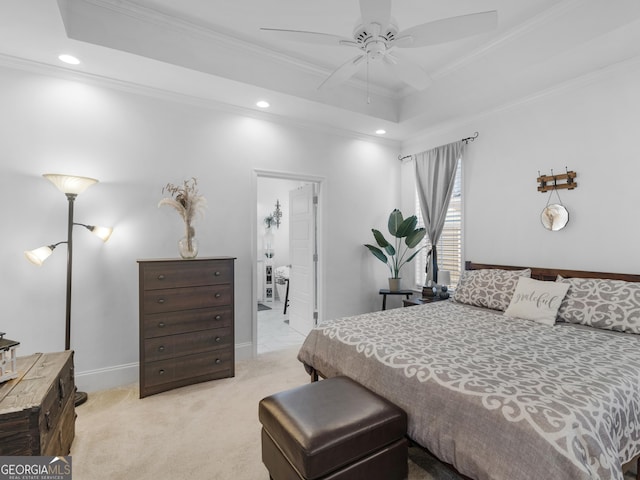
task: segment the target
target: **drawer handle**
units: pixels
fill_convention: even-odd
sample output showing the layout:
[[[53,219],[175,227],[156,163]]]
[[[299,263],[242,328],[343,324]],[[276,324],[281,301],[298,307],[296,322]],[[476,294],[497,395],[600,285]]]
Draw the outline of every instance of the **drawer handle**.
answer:
[[[221,293],[217,293],[213,296],[215,296],[215,298],[219,298],[221,297]]]
[[[214,320],[218,321],[221,320],[222,316],[218,314],[218,316],[217,314],[214,318]]]
[[[162,281],[163,280],[165,279],[165,275],[163,274],[159,274],[161,275],[158,275],[157,279]]]
[[[165,327],[165,323],[163,322],[159,322],[158,325],[159,328],[163,328]]]
[[[165,347],[166,346],[162,345],[158,347],[158,351],[160,352],[164,352],[165,351]]]
[[[158,373],[160,374],[158,375],[164,375],[165,371],[164,369],[160,369]]]
[[[222,360],[220,358],[216,358],[215,363],[215,364],[219,364],[218,365],[222,363]]]
[[[163,298],[158,298],[157,301],[157,303],[161,304],[165,303],[165,299]]]
[[[214,274],[214,276],[220,276],[221,274],[221,272],[220,271],[216,271]]]
[[[222,337],[216,337],[215,340],[216,343],[220,343],[222,339],[220,338]]]
[[[50,415],[50,411],[48,410],[45,414],[45,422],[47,430],[50,430],[51,428],[51,422]]]

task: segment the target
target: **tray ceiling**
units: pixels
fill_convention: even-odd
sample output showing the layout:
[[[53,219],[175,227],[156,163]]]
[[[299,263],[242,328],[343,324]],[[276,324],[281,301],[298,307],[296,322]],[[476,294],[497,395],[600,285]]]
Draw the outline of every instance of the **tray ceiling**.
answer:
[[[430,86],[421,91],[411,88],[374,61],[346,83],[323,91],[317,88],[330,73],[354,55],[352,48],[314,45],[284,41],[261,31],[261,27],[314,31],[350,37],[360,14],[358,0],[324,0],[315,2],[295,0],[133,0],[40,0],[36,2],[5,0],[0,3],[0,62],[18,65],[58,65],[57,54],[70,52],[83,60],[79,66],[63,68],[97,79],[110,79],[188,98],[253,111],[257,99],[264,98],[272,104],[268,115],[333,127],[370,136],[378,128],[386,129],[388,138],[403,141],[439,124],[473,116],[640,55],[640,2],[629,0],[606,2],[599,0],[393,0],[392,14],[400,29],[448,17],[490,10],[498,10],[498,28],[492,32],[435,46],[402,50],[403,55],[421,66],[433,78]]]

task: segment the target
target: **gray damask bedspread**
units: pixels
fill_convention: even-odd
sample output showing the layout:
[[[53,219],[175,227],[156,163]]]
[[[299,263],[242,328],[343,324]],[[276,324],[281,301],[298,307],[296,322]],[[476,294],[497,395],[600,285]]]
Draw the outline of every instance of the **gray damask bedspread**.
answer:
[[[410,437],[463,474],[478,480],[532,480],[622,479],[621,466],[640,453],[640,336],[567,326],[550,327],[524,320],[509,319],[498,313],[451,302],[438,302],[433,304],[378,312],[325,322],[309,333],[298,355],[300,361],[315,368],[326,376],[347,375],[398,405],[408,413]]]

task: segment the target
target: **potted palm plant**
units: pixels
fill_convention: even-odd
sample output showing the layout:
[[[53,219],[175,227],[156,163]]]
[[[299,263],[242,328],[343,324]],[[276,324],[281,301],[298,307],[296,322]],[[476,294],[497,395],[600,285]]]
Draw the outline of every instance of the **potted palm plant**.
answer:
[[[374,256],[387,265],[390,271],[391,275],[389,279],[389,290],[394,291],[399,290],[400,284],[400,273],[401,269],[404,265],[412,260],[423,247],[420,248],[410,254],[410,251],[420,243],[426,234],[425,228],[416,228],[418,218],[414,215],[404,219],[402,214],[398,209],[394,209],[389,216],[388,225],[389,233],[394,237],[391,242],[387,241],[379,230],[372,229],[372,232],[378,246],[368,244],[364,244]]]

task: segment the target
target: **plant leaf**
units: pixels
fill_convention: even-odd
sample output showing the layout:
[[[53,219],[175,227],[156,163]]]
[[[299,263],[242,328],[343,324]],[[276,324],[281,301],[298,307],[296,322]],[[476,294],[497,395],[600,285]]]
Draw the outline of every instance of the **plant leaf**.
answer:
[[[363,245],[367,247],[372,254],[381,261],[386,264],[388,260],[385,254],[378,247],[368,244]]]
[[[405,242],[408,248],[413,248],[417,246],[422,240],[426,236],[426,232],[425,228],[419,228],[410,233],[405,240]]]
[[[389,245],[389,243],[384,237],[379,230],[373,229],[372,228],[372,232],[376,241],[380,247],[385,248]]]
[[[187,221],[187,213],[183,205],[179,202],[172,198],[167,197],[160,200],[158,204],[158,208],[164,205],[166,205],[174,208],[183,219],[185,221]]]
[[[396,237],[399,237],[398,230],[403,221],[402,213],[398,209],[394,209],[391,213],[389,217],[388,223],[388,227],[390,234]]]
[[[406,263],[410,262],[424,247],[421,247],[421,248],[415,251],[405,262]]]
[[[417,224],[417,218],[414,214],[413,216],[407,217],[398,228],[397,236],[400,238],[406,237],[414,231]]]
[[[393,245],[389,244],[386,245],[385,249],[388,255],[392,256],[396,254],[396,251]]]

